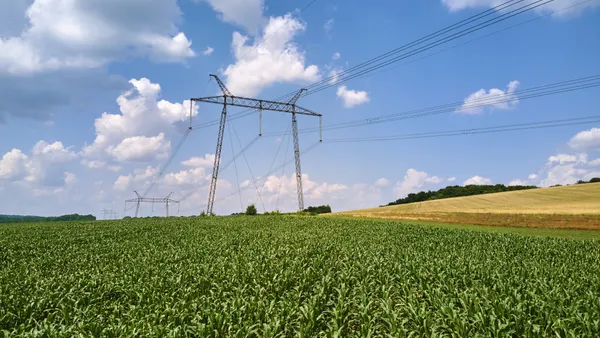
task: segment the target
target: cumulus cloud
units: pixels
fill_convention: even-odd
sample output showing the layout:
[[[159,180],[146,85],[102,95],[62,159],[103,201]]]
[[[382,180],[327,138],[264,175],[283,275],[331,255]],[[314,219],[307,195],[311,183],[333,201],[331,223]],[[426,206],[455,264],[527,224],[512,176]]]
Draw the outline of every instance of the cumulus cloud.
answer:
[[[64,179],[65,185],[72,185],[76,183],[77,182],[77,178],[76,174],[68,172],[64,172]]]
[[[333,28],[335,21],[333,18],[329,18],[324,24],[324,28],[326,33],[329,34]]]
[[[530,184],[526,181],[518,179],[517,179],[510,181],[508,184],[508,186],[525,186]]]
[[[200,167],[209,168],[213,166],[214,165],[215,155],[213,154],[205,154],[205,156],[203,157],[193,157],[189,159],[182,162],[182,165],[189,167]]]
[[[27,169],[29,161],[29,157],[22,153],[21,149],[12,149],[12,150],[3,155],[2,159],[0,161],[0,180],[17,180],[24,177],[27,173]]]
[[[23,30],[13,35],[0,37],[0,72],[16,74],[24,74],[68,68],[96,68],[115,60],[132,56],[147,56],[158,61],[180,61],[195,55],[184,33],[177,31],[176,24],[182,15],[176,0],[154,0],[142,2],[134,1],[125,6],[118,2],[95,0],[34,0],[23,14],[27,22]]]
[[[536,180],[538,177],[538,175],[536,174],[530,174],[528,177],[528,179],[532,180]]]
[[[288,14],[281,17],[271,17],[262,32],[261,39],[257,38],[252,43],[248,44],[249,37],[243,35],[238,32],[233,32],[232,49],[236,62],[228,66],[223,72],[227,79],[227,85],[234,95],[245,96],[253,96],[257,94],[263,89],[275,83],[294,83],[320,80],[319,68],[315,65],[307,66],[304,55],[293,41],[295,36],[307,28],[303,24]]]
[[[370,101],[367,91],[362,91],[350,90],[345,86],[340,86],[337,90],[337,97],[342,99],[344,104],[344,108],[350,108]]]
[[[335,52],[332,57],[333,60],[337,60],[341,58],[341,54],[339,52]]]
[[[84,147],[82,153],[87,159],[105,162],[107,160],[123,162],[130,161],[146,161],[156,158],[164,158],[169,151],[171,145],[164,134],[177,122],[187,119],[189,115],[190,104],[189,100],[181,103],[174,103],[164,100],[159,100],[160,90],[160,85],[152,82],[146,78],[129,80],[133,88],[118,97],[117,102],[120,108],[120,114],[103,113],[95,122],[96,137],[93,143]],[[193,115],[197,115],[197,110],[193,110]]]
[[[479,176],[476,175],[466,180],[463,184],[464,185],[489,185],[493,184],[492,180],[490,178],[486,178]]]
[[[582,150],[583,149],[589,149],[593,150],[596,149],[600,150],[600,128],[593,128],[591,129],[582,131],[573,136],[569,142],[569,146],[574,149]]]
[[[117,145],[108,147],[106,150],[107,153],[117,160],[122,162],[131,161],[148,161],[156,158],[158,159],[167,157],[170,150],[170,141],[165,140],[164,132],[154,137],[136,136],[126,138]]]
[[[469,95],[464,101],[458,112],[464,114],[482,114],[484,107],[480,105],[486,105],[487,107],[504,110],[511,109],[515,107],[518,103],[518,98],[513,93],[519,86],[519,81],[511,81],[507,86],[506,90],[495,88],[493,88],[488,91],[481,89]]]
[[[591,8],[599,5],[597,2],[590,2],[562,11],[563,9],[581,3],[577,0],[555,0],[557,1],[550,2],[534,9],[535,12],[542,14],[562,10],[552,15],[554,16],[560,17],[573,15],[582,11],[586,8]],[[476,8],[495,7],[505,2],[501,0],[442,0],[442,3],[452,12],[470,8]],[[528,3],[530,4],[534,2],[534,0],[528,0],[524,3],[515,2],[512,7],[502,7],[502,10],[513,10],[519,8]]]
[[[406,197],[408,194],[416,192],[426,184],[438,184],[444,181],[444,179],[437,176],[431,176],[427,173],[423,171],[418,171],[412,168],[407,170],[405,177],[402,181],[397,182],[394,191],[396,197]]]
[[[545,187],[559,184],[564,185],[573,184],[580,180],[588,180],[594,177],[600,177],[600,173],[591,162],[588,161],[588,156],[585,152],[578,154],[558,154],[549,157],[547,162],[541,172],[542,176],[540,181],[540,185]]]
[[[385,178],[380,178],[375,182],[375,186],[380,188],[387,187],[389,184],[389,180],[388,180]]]
[[[68,149],[60,142],[48,143],[42,140],[36,143],[32,149],[30,156],[26,155],[19,149],[13,149],[2,156],[0,163],[0,180],[13,181],[21,181],[26,183],[50,186],[58,186],[64,183],[64,172],[63,168],[65,164],[77,158],[77,154]]]
[[[210,55],[214,52],[214,48],[213,48],[209,46],[210,47],[208,47],[201,53],[206,56]]]
[[[213,9],[213,10],[219,13],[219,19],[225,22],[237,25],[243,27],[250,33],[254,35],[259,31],[259,27],[263,24],[265,20],[263,16],[264,0],[205,0]]]

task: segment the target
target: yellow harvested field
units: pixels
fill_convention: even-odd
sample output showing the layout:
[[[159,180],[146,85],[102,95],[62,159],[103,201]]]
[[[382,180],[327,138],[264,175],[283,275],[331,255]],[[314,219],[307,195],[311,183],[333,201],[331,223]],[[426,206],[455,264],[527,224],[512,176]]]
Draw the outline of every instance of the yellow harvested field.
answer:
[[[449,212],[472,213],[553,214],[600,214],[600,183],[592,183],[567,186],[479,195],[430,201],[385,207],[346,212],[347,213],[373,214],[430,213]]]
[[[453,198],[376,208],[336,213],[331,215],[396,219],[405,219],[438,222],[506,226],[588,229],[600,229],[600,183],[591,183],[568,186],[508,192]]]

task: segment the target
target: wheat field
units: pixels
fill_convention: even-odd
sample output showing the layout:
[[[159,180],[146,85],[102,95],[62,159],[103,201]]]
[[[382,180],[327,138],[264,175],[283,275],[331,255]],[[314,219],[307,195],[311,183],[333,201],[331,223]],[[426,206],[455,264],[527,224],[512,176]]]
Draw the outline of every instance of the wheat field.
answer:
[[[398,219],[405,219],[440,222],[477,224],[486,225],[535,227],[587,229],[600,229],[600,183],[592,183],[567,186],[479,195],[428,201],[415,203],[335,213],[334,215]]]

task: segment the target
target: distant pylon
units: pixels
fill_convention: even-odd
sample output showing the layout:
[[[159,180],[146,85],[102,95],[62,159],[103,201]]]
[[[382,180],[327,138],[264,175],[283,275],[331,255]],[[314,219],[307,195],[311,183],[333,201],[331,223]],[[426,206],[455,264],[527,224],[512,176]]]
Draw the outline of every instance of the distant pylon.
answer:
[[[103,219],[105,220],[112,219],[116,219],[117,217],[117,213],[111,209],[104,209],[102,210],[103,214]]]
[[[172,192],[164,198],[149,198],[140,196],[138,192],[134,191],[137,197],[138,198],[130,199],[125,201],[125,210],[127,207],[127,203],[136,203],[135,219],[137,218],[139,213],[140,203],[165,203],[166,209],[166,217],[169,217],[169,204],[176,204],[179,206],[180,201],[173,200],[169,197],[174,193]]]

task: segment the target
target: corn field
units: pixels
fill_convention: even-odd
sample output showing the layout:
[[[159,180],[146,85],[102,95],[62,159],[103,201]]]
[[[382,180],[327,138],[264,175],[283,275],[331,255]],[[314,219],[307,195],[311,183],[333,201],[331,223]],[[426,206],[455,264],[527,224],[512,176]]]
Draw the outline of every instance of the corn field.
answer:
[[[600,242],[523,236],[438,228],[415,223],[311,217],[258,216],[152,219],[138,219],[104,222],[0,225],[0,337],[400,337],[600,337]]]

